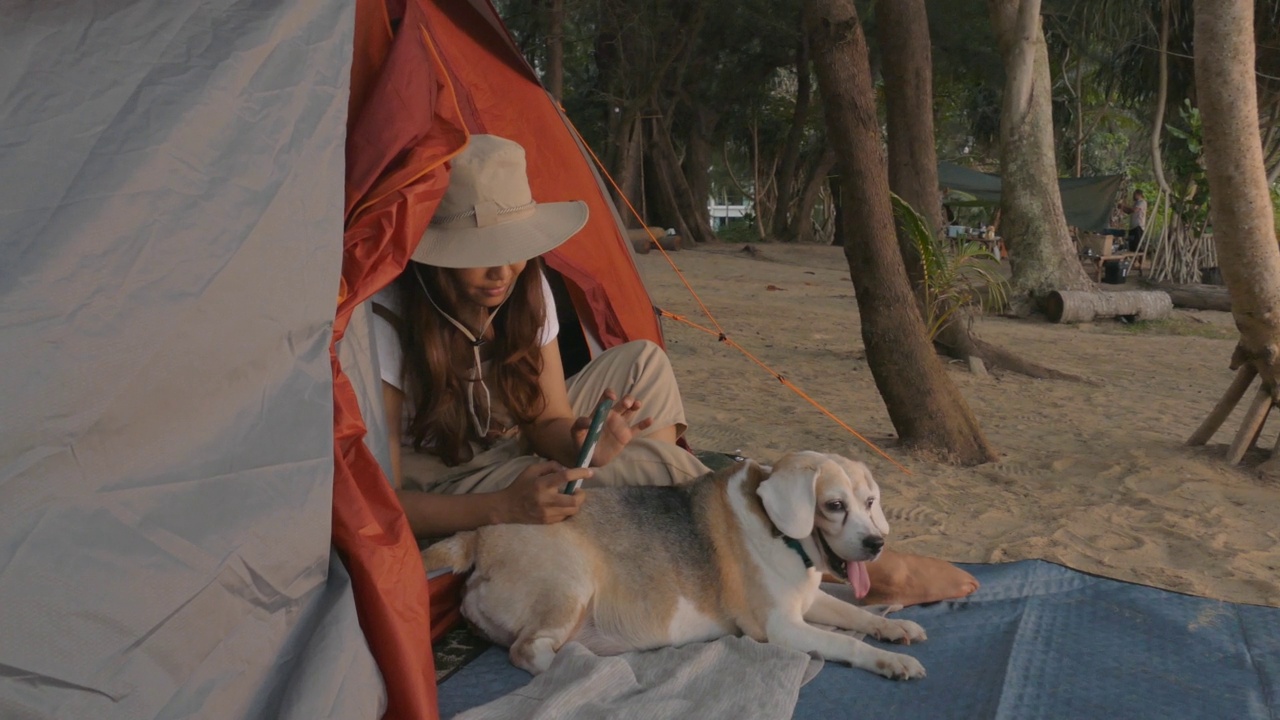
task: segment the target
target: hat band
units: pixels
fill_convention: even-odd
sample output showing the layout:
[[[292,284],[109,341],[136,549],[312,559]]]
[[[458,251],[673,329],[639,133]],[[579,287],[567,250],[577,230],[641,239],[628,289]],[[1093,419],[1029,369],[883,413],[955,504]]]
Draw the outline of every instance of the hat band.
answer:
[[[437,214],[430,222],[431,227],[444,228],[480,228],[521,219],[533,215],[537,202],[533,201],[520,206],[504,208],[491,200],[476,205],[471,209],[442,216]]]

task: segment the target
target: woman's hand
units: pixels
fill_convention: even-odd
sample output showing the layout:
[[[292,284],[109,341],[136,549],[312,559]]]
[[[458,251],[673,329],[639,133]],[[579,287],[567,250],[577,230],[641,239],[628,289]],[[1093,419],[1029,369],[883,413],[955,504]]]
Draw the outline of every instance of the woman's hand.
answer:
[[[619,455],[629,442],[652,425],[653,419],[648,417],[635,421],[642,404],[632,396],[628,395],[615,403],[607,418],[590,462],[591,467],[602,467]],[[579,417],[571,427],[571,433],[576,447],[580,448],[585,440],[590,424],[591,417]],[[603,398],[616,399],[616,394],[611,389],[604,392]]]
[[[505,489],[497,493],[499,499],[499,510],[496,520],[502,523],[535,524],[548,524],[560,522],[577,513],[585,499],[586,493],[580,490],[571,495],[563,494],[564,485],[573,480],[589,478],[593,473],[588,469],[566,469],[556,461],[545,461],[533,465],[525,470]]]

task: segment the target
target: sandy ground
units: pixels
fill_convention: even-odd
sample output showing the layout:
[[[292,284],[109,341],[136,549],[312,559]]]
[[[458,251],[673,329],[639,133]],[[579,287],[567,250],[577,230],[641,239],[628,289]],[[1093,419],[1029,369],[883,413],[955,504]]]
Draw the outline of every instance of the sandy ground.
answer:
[[[1000,455],[999,462],[968,469],[935,463],[894,449],[893,429],[864,358],[849,271],[838,247],[758,245],[753,256],[736,244],[683,250],[670,256],[729,335],[910,469],[909,476],[881,458],[735,350],[688,326],[665,319],[664,334],[687,405],[691,442],[696,448],[736,452],[768,462],[788,450],[807,449],[835,452],[866,461],[878,476],[897,549],[965,562],[996,562],[1039,557],[1092,573],[1224,600],[1280,606],[1280,478],[1262,476],[1255,468],[1266,454],[1257,449],[1236,469],[1220,460],[1244,409],[1239,407],[1206,448],[1187,448],[1183,444],[1232,379],[1227,364],[1236,334],[1227,313],[1177,311],[1177,318],[1137,329],[1110,320],[1082,326],[1053,325],[1041,320],[982,319],[976,327],[980,336],[1049,366],[1099,380],[1099,384],[1031,379],[1009,374],[974,375],[956,362],[947,367]],[[666,259],[656,251],[636,258],[656,305],[710,326]],[[1273,420],[1258,443],[1269,450],[1277,433]]]

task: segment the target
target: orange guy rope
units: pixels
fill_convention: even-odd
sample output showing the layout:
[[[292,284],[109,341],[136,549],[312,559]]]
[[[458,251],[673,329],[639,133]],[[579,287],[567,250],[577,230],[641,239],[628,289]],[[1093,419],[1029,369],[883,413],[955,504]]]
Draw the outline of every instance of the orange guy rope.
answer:
[[[737,350],[754,363],[776,378],[784,385],[871,449],[908,475],[913,474],[909,470],[794,384],[729,337],[675,263],[668,252],[663,248],[636,209],[612,177],[605,166],[568,117],[561,105],[557,104],[567,124],[581,145],[585,148],[610,184],[648,234],[652,245],[660,251],[704,314],[714,326],[714,330],[697,324],[681,316],[659,309],[660,315],[683,323],[701,331],[717,336],[718,340]]]

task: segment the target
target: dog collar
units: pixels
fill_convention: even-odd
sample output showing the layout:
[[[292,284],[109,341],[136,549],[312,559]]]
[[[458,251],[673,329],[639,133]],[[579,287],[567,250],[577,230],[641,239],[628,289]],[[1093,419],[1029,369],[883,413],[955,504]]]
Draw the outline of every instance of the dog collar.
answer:
[[[786,545],[798,554],[802,560],[807,570],[814,567],[814,563],[804,549],[800,541],[785,535],[783,538]]]

